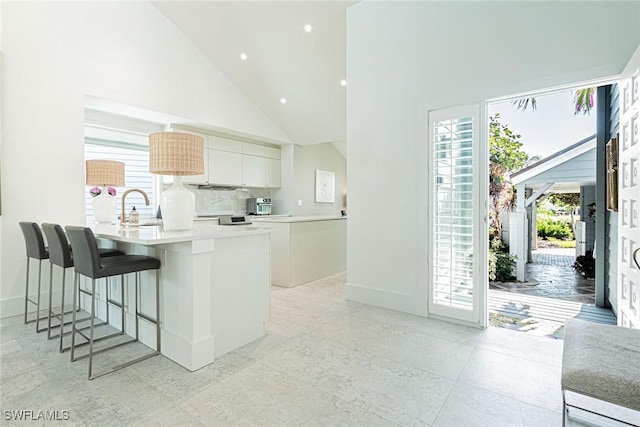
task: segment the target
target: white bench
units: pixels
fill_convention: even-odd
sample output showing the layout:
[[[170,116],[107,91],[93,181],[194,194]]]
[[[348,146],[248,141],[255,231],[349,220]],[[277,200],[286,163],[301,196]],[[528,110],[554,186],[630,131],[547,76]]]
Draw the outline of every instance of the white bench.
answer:
[[[570,411],[590,417],[596,417],[601,420],[595,424],[615,422],[619,425],[640,426],[640,330],[599,324],[576,319],[566,321],[561,383],[563,396],[563,427]]]

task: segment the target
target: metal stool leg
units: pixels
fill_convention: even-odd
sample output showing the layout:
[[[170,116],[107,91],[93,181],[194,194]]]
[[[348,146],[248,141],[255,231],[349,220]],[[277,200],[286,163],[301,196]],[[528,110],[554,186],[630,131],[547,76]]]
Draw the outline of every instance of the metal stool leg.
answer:
[[[38,333],[43,331],[44,329],[41,330],[39,327],[39,321],[41,320],[40,315],[40,308],[41,280],[42,260],[39,260],[38,275],[38,291],[36,309],[36,332]]]
[[[28,307],[29,297],[29,283],[30,261],[30,257],[28,256],[27,255],[26,274],[25,295],[25,302],[24,319],[24,323],[26,324],[28,323],[27,318]]]
[[[92,290],[91,311],[90,328],[89,351],[89,371],[88,378],[89,380],[93,379],[92,374],[93,345],[94,341],[94,330],[95,308],[95,279],[92,279]]]
[[[50,263],[49,280],[49,293],[48,306],[47,335],[47,339],[51,339],[51,327],[52,307],[53,285],[53,265],[54,264]]]
[[[78,291],[79,283],[79,277],[78,273],[74,273],[73,290],[73,305],[72,324],[70,352],[70,358],[71,362],[75,361],[75,346],[76,324],[76,316],[77,312],[76,307],[78,306],[75,304],[79,303],[79,299],[76,299],[76,295],[80,292]]]
[[[64,311],[65,303],[65,287],[66,269],[62,267],[62,284],[61,303],[60,326],[59,352],[61,353],[63,352],[63,348],[64,326],[64,319],[65,309]],[[73,311],[75,314],[75,309]]]

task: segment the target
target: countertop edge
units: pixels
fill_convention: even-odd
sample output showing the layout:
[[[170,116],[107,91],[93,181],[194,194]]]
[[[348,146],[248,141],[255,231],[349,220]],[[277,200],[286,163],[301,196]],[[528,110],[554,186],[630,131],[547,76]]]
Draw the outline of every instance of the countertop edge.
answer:
[[[316,217],[310,216],[306,216],[304,217],[275,217],[271,218],[263,217],[252,217],[252,220],[255,224],[256,222],[273,223],[284,223],[307,222],[328,221],[341,220],[345,220],[348,218],[345,216],[320,216]]]
[[[233,227],[244,227],[242,226],[211,226],[214,227],[220,227],[224,230],[212,230],[209,232],[194,234],[193,230],[176,232],[182,234],[175,235],[161,236],[148,238],[125,235],[120,233],[140,231],[140,229],[132,228],[126,228],[118,229],[117,233],[113,231],[106,231],[94,230],[94,233],[97,238],[107,239],[118,242],[144,245],[149,246],[176,243],[193,242],[191,241],[201,240],[238,237],[248,235],[267,234],[271,233],[271,229],[261,228],[253,228],[249,230],[240,228],[236,229]],[[146,233],[157,233],[159,226],[148,226],[142,227]]]

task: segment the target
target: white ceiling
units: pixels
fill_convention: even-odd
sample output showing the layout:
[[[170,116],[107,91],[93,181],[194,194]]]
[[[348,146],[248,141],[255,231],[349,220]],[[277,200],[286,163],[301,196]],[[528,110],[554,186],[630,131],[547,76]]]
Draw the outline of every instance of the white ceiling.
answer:
[[[318,2],[296,1],[283,2],[203,1],[155,1],[154,5],[210,59],[259,108],[297,144],[334,143],[339,149],[343,148],[346,137],[346,87],[341,86],[340,81],[346,78],[346,8],[355,2],[331,1]],[[249,57],[245,62],[239,58],[243,51]],[[308,33],[304,29],[306,24],[312,25],[312,31]],[[284,96],[286,104],[279,102]]]

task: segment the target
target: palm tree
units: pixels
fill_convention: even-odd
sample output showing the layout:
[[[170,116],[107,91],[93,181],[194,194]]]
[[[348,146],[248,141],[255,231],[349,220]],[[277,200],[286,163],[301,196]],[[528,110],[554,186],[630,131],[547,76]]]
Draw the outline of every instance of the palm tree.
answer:
[[[594,96],[596,88],[591,86],[590,88],[578,89],[574,92],[574,115],[582,114],[585,115],[590,113],[594,106]],[[512,101],[512,104],[516,106],[517,109],[525,112],[530,105],[533,111],[537,111],[537,102],[535,97],[528,97],[526,98],[520,98]]]

